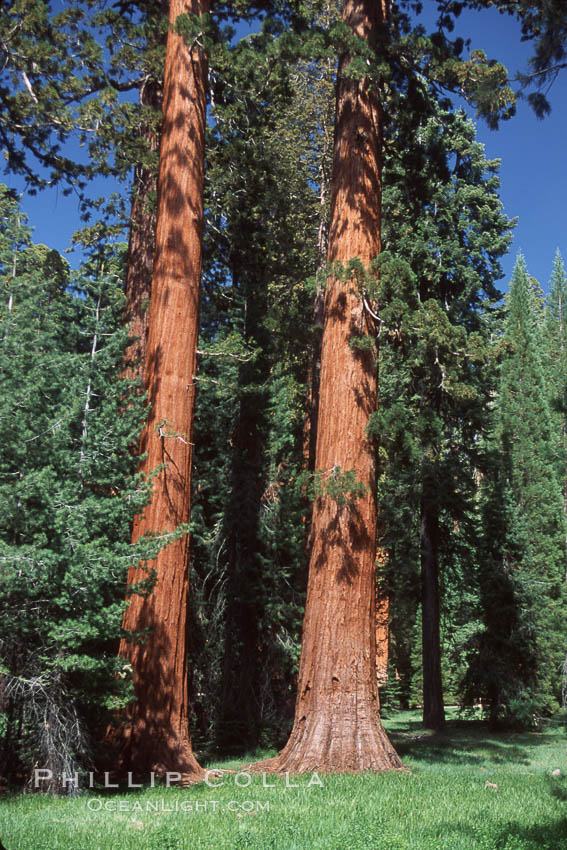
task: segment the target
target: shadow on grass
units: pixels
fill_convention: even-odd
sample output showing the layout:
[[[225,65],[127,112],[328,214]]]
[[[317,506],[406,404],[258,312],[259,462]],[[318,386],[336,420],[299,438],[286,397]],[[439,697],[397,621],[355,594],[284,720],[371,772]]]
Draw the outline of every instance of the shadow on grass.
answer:
[[[551,795],[557,799],[561,800],[563,802],[567,802],[567,782],[565,777],[553,777],[548,779]]]
[[[567,847],[567,818],[563,818],[544,825],[538,825],[531,827],[523,827],[512,822],[500,835],[495,846],[495,850],[505,850],[505,848],[513,848],[520,847],[524,850],[557,850]]]
[[[262,761],[277,756],[278,750],[274,748],[258,747],[254,749],[244,749],[237,754],[232,751],[228,751],[219,750],[203,754],[199,754],[199,763],[206,769],[213,769],[217,768],[231,770],[244,770],[245,766],[258,761]]]
[[[482,837],[477,830],[462,824],[442,823],[437,826],[436,835],[440,829],[445,838],[451,835],[465,837],[471,848],[478,850],[560,850],[567,847],[567,819],[561,818],[544,824],[527,827],[511,821],[504,829],[500,829],[493,835],[486,834]]]
[[[404,721],[403,728],[396,728],[392,722],[388,732],[392,743],[401,757],[433,764],[453,765],[457,767],[469,765],[479,765],[484,761],[494,765],[514,764],[527,766],[531,764],[530,753],[536,747],[544,745],[549,746],[553,740],[550,735],[534,732],[519,733],[515,732],[495,732],[486,724],[479,721],[450,720],[443,731],[435,733],[424,730],[419,720]]]

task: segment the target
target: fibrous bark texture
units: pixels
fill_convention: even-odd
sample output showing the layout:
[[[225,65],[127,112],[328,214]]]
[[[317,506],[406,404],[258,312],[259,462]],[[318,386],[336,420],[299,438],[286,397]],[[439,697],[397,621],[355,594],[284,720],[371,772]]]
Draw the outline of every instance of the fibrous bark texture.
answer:
[[[351,350],[349,340],[364,331],[366,319],[359,297],[353,291],[353,283],[338,277],[330,279],[326,287],[316,454],[316,467],[324,478],[338,468],[356,471],[357,479],[367,487],[366,495],[344,505],[324,495],[315,502],[312,523],[312,545],[294,726],[289,741],[277,759],[261,768],[294,772],[386,770],[403,766],[380,725],[376,673],[375,575],[376,533],[376,473],[375,452],[365,433],[368,421],[377,404],[377,382],[374,355]],[[348,79],[344,73],[351,59],[343,55],[339,63],[328,260],[332,262],[359,258],[366,267],[380,251],[381,146],[381,117],[378,97],[367,79]],[[383,24],[383,12],[376,0],[344,0],[343,19],[358,36],[371,41]]]
[[[147,532],[166,533],[189,521],[193,422],[200,280],[202,259],[204,145],[205,134],[207,61],[199,47],[189,45],[170,27],[167,44],[164,83],[155,253],[145,375],[145,383],[151,408],[141,441],[141,452],[148,454],[141,467],[147,473],[163,465],[154,482],[151,502],[134,521],[133,538],[134,542]],[[167,545],[151,565],[157,570],[157,582],[149,598],[133,594],[122,624],[127,631],[151,630],[146,642],[122,641],[119,653],[132,664],[136,696],[125,738],[121,762],[136,770],[179,771],[189,780],[201,778],[202,772],[193,755],[189,735],[186,654],[188,575],[188,536]],[[206,11],[205,0],[171,0],[170,25],[182,14],[201,14]],[[137,566],[130,569],[129,584],[140,580],[144,575]]]

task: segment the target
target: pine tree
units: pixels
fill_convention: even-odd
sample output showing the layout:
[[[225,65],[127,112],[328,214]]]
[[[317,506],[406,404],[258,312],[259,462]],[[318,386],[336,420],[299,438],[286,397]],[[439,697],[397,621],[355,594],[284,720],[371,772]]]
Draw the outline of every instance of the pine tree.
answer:
[[[474,692],[488,704],[493,722],[531,724],[534,714],[554,709],[560,697],[562,664],[564,656],[563,625],[565,558],[565,531],[562,495],[554,467],[552,447],[552,426],[542,361],[541,339],[537,322],[539,312],[523,258],[519,257],[516,263],[509,296],[499,394],[495,412],[497,448],[496,467],[486,486],[484,546],[486,558],[481,574],[481,588],[484,598],[484,631],[479,638],[479,657],[469,676]]]
[[[130,396],[131,382],[119,380],[126,341],[122,320],[122,285],[124,246],[101,248],[74,274],[59,254],[33,242],[15,198],[3,186],[0,198],[0,275],[2,291],[0,306],[0,372],[3,391],[0,407],[0,491],[4,508],[0,522],[0,603],[3,613],[0,634],[2,674],[0,703],[6,720],[1,741],[3,774],[22,779],[37,763],[53,771],[52,787],[60,786],[60,776],[90,765],[96,741],[113,711],[128,699],[127,672],[115,653],[121,629],[127,569],[131,558],[152,558],[163,542],[143,540],[133,549],[127,540],[133,515],[147,500],[147,486],[137,477],[130,447],[138,435],[144,413],[142,401]],[[148,574],[138,592],[147,592],[152,582]]]
[[[394,132],[398,150],[407,150],[406,156],[396,154],[387,162],[385,201],[385,248],[382,289],[377,292],[377,309],[383,321],[381,363],[383,408],[376,420],[376,433],[380,435],[384,460],[381,487],[384,511],[382,536],[391,558],[391,580],[397,591],[393,614],[398,639],[393,650],[410,676],[415,605],[417,547],[415,538],[419,538],[422,597],[422,636],[424,723],[438,729],[444,722],[441,676],[440,583],[464,567],[462,556],[476,533],[474,510],[475,466],[479,463],[478,440],[486,423],[484,414],[492,387],[486,347],[491,330],[489,318],[499,295],[493,284],[502,275],[498,259],[506,251],[511,223],[503,214],[498,195],[497,162],[488,162],[475,138],[474,126],[462,114],[443,111],[430,100],[422,118],[408,114],[408,127],[400,123]],[[412,147],[403,145],[404,133],[410,131],[416,140]]]
[[[549,295],[547,301],[546,321],[543,330],[545,343],[544,360],[544,368],[546,373],[553,433],[556,475],[563,490],[564,512],[567,522],[567,380],[566,376],[567,362],[567,277],[560,252],[557,251],[549,287]]]
[[[192,564],[195,588],[203,595],[204,609],[194,613],[196,636],[192,646],[198,719],[204,735],[213,733],[216,744],[231,748],[279,742],[288,734],[293,677],[297,661],[297,635],[303,591],[299,578],[302,558],[303,507],[294,482],[301,464],[301,423],[312,292],[303,279],[317,268],[318,200],[311,184],[312,162],[308,141],[302,134],[305,118],[299,112],[287,67],[273,65],[282,47],[268,30],[243,40],[222,63],[214,62],[213,126],[209,132],[207,202],[211,225],[205,232],[204,292],[195,459],[195,511]],[[203,681],[209,683],[209,706],[203,698]],[[219,604],[225,607],[224,624],[218,622]]]

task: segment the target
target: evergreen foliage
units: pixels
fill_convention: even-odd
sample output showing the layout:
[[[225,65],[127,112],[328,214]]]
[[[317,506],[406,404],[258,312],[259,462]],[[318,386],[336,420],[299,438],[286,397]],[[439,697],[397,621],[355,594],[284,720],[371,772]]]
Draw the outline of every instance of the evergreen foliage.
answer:
[[[525,724],[542,712],[552,711],[560,701],[562,666],[565,654],[564,629],[565,577],[565,523],[562,495],[553,456],[552,424],[542,359],[540,326],[541,315],[523,258],[518,257],[509,293],[503,343],[499,394],[495,405],[492,474],[484,485],[483,536],[480,567],[484,628],[478,636],[477,653],[469,674],[469,693],[481,699],[489,709],[492,720]]]
[[[209,217],[205,237],[204,302],[202,312],[202,351],[198,380],[193,517],[193,591],[195,632],[192,651],[194,708],[202,741],[227,747],[279,742],[285,738],[293,706],[292,684],[297,662],[303,592],[299,578],[304,557],[304,503],[297,477],[302,461],[306,352],[309,343],[312,293],[303,280],[317,265],[317,197],[310,183],[312,163],[308,140],[302,137],[298,103],[285,68],[271,69],[277,44],[268,32],[245,40],[231,53],[230,64],[215,68],[214,121],[209,140],[207,202]]]
[[[516,18],[521,24],[522,40],[532,42],[533,54],[529,60],[529,67],[516,75],[522,94],[529,89],[536,89],[528,94],[527,98],[536,115],[541,118],[550,113],[551,107],[548,97],[550,89],[560,71],[567,67],[567,17],[565,5],[562,0],[464,0],[451,4],[450,13],[458,16],[465,6],[478,9],[494,6],[502,13],[506,13]]]
[[[373,426],[380,437],[382,468],[380,499],[382,511],[382,544],[389,556],[385,580],[392,595],[392,657],[400,676],[404,704],[423,698],[421,677],[416,651],[419,603],[426,586],[425,568],[430,564],[432,593],[445,591],[440,612],[448,690],[455,693],[462,668],[461,656],[477,594],[473,578],[478,519],[475,501],[476,471],[482,463],[478,441],[486,426],[486,407],[494,386],[489,348],[494,312],[500,296],[494,285],[501,275],[499,259],[507,249],[512,223],[503,213],[498,196],[497,162],[486,160],[471,123],[462,113],[444,112],[429,105],[433,115],[424,115],[412,146],[397,142],[408,157],[391,156],[385,170],[384,249],[380,262],[380,285],[376,292],[376,312],[382,320],[380,366],[382,408]],[[407,130],[401,123],[396,140]],[[436,650],[428,645],[424,650],[429,656]],[[425,586],[420,594],[420,572]],[[427,611],[424,618],[440,617]]]
[[[552,427],[552,437],[556,476],[563,490],[565,510],[567,511],[567,299],[567,277],[560,252],[556,252],[549,288],[549,293],[546,303],[546,320],[542,328],[544,346],[542,354],[544,372],[545,372]]]
[[[561,2],[514,0],[442,3],[437,31],[429,33],[412,19],[420,4],[401,0],[371,46],[339,22],[335,1],[295,3],[237,1],[214,5],[212,16],[178,19],[177,31],[203,42],[209,57],[210,112],[208,129],[203,278],[191,526],[190,699],[197,748],[231,749],[284,743],[292,718],[305,588],[310,502],[324,491],[341,503],[361,493],[352,469],[313,475],[320,321],[329,219],[330,169],[337,55],[350,53],[349,76],[370,79],[380,93],[385,127],[382,254],[369,275],[355,261],[339,272],[356,286],[373,336],[353,333],[350,346],[362,356],[378,354],[380,409],[369,424],[379,457],[380,544],[387,557],[379,572],[380,589],[390,597],[390,678],[383,696],[388,707],[421,705],[432,680],[421,657],[435,646],[446,697],[484,705],[493,722],[525,725],[558,707],[566,648],[564,624],[567,480],[567,277],[558,253],[546,302],[520,259],[516,267],[504,319],[497,284],[512,225],[498,198],[498,162],[487,160],[470,121],[445,100],[446,92],[462,92],[492,126],[514,111],[506,68],[449,36],[461,8],[493,5],[519,18],[535,49],[532,80],[549,83],[565,62],[565,17]],[[123,375],[128,329],[123,327],[126,250],[119,240],[128,221],[128,194],[94,197],[90,179],[101,174],[129,184],[135,166],[133,196],[152,214],[166,27],[161,0],[123,0],[116,4],[72,0],[56,14],[44,0],[15,0],[0,10],[0,139],[8,169],[24,177],[32,191],[58,181],[79,191],[84,228],[75,236],[88,258],[76,273],[58,253],[34,242],[14,195],[0,187],[0,609],[0,772],[22,778],[37,759],[57,775],[87,765],[111,714],[130,698],[129,671],[117,656],[129,564],[147,560],[168,540],[159,537],[130,546],[131,521],[147,500],[149,483],[137,476],[134,452],[145,409],[139,386]],[[434,605],[424,608],[420,585],[428,556]],[[262,19],[259,32],[235,41],[235,24]],[[78,140],[88,155],[75,162],[65,144]],[[549,106],[539,90],[531,103],[542,114]],[[152,570],[136,592],[151,593]],[[424,635],[433,622],[440,636]]]
[[[123,247],[108,247],[89,258],[78,273],[71,273],[65,260],[56,252],[34,243],[16,200],[3,186],[0,195],[0,257],[1,297],[0,370],[2,389],[0,408],[0,497],[3,507],[0,523],[1,686],[2,774],[23,775],[38,759],[57,776],[88,764],[94,735],[100,735],[111,713],[128,698],[127,676],[116,656],[126,589],[126,571],[132,560],[150,558],[165,541],[147,539],[134,549],[127,543],[132,516],[145,504],[148,488],[136,475],[136,460],[130,449],[136,444],[145,406],[130,382],[120,379],[126,332],[121,324]],[[152,583],[150,575],[138,592],[148,592]]]

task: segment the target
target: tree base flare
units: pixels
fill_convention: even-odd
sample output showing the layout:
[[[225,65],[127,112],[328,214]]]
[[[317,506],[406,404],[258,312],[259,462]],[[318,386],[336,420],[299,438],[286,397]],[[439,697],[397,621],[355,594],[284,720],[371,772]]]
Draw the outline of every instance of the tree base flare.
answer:
[[[133,730],[121,728],[110,730],[106,741],[114,751],[118,750],[118,755],[115,761],[115,774],[120,777],[130,774],[138,782],[144,785],[160,782],[180,786],[196,784],[204,780],[206,772],[197,762],[189,742],[159,735],[154,737],[137,735]]]
[[[256,772],[301,774],[306,773],[350,773],[396,771],[407,772],[385,733],[378,718],[373,723],[362,728],[353,728],[350,723],[348,729],[339,730],[330,723],[315,722],[308,724],[305,718],[300,718],[296,723],[286,747],[276,757],[251,764],[247,769]]]

